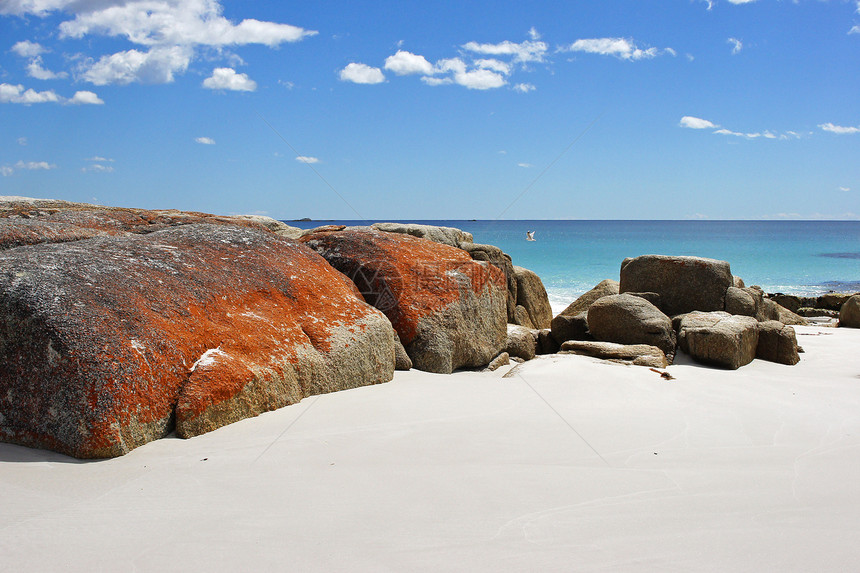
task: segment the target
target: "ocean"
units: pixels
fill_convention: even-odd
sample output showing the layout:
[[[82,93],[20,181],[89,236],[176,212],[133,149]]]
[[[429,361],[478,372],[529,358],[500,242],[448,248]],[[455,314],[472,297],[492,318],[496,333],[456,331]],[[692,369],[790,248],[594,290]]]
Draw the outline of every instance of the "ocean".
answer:
[[[733,274],[741,277],[747,285],[760,285],[765,291],[804,295],[818,295],[829,291],[844,292],[860,292],[860,221],[597,221],[575,220],[433,220],[429,221],[398,221],[455,227],[473,234],[475,242],[496,245],[512,257],[514,264],[531,269],[541,277],[556,312],[607,277],[618,281],[621,263],[624,258],[648,254],[699,256],[729,261]],[[307,229],[326,224],[366,225],[378,221],[285,221],[291,225]],[[534,231],[535,241],[526,241],[526,231]]]

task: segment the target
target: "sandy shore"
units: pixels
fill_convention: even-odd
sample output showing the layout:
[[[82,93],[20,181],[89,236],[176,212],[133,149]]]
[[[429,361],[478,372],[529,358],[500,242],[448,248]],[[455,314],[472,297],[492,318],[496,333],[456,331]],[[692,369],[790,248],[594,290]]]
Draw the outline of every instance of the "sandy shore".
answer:
[[[0,443],[0,571],[207,571],[266,570],[325,571],[846,571],[856,568],[860,556],[860,330],[798,327],[802,363],[793,367],[758,361],[733,373],[694,365],[682,356],[668,381],[644,367],[627,367],[576,356],[545,357],[521,366],[513,377],[503,378],[504,372],[436,375],[414,371],[398,373],[392,383],[322,396],[190,440],[166,439],[146,445],[119,459],[85,463],[47,452]]]

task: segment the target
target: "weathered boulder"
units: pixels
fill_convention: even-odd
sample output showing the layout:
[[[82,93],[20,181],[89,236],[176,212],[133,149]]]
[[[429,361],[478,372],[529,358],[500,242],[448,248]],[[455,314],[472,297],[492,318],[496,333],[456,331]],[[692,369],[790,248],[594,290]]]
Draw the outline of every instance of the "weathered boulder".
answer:
[[[731,315],[725,312],[701,312],[695,311],[686,315],[680,322],[679,347],[697,361],[730,369],[736,369],[749,363],[755,358],[758,344],[758,321],[752,317]]]
[[[536,354],[536,337],[530,329],[519,325],[507,324],[507,336],[504,349],[511,357],[519,357],[526,361],[534,359]]]
[[[803,305],[800,297],[794,295],[790,295],[779,293],[776,293],[768,296],[768,298],[792,312],[797,313],[798,311]]]
[[[412,369],[413,365],[412,361],[395,332],[394,340],[395,346],[395,370],[406,371]]]
[[[737,288],[741,288],[741,289],[745,288],[745,284],[742,278],[738,276],[733,276],[733,286]]]
[[[278,235],[291,239],[298,239],[306,230],[288,225],[283,222],[270,217],[259,215],[238,215],[237,218],[248,220],[258,223],[270,231]]]
[[[587,311],[590,306],[597,300],[605,296],[619,294],[620,285],[618,281],[607,279],[602,281],[589,291],[583,294],[561,312],[560,315],[569,316],[574,316]]]
[[[620,292],[654,292],[660,295],[661,310],[666,314],[672,316],[696,310],[705,311],[719,311],[724,310],[726,290],[734,284],[729,263],[712,259],[684,256],[643,255],[639,257],[626,259],[622,262],[620,277]]]
[[[499,270],[490,264],[474,261],[463,250],[406,234],[384,232],[366,227],[315,233],[302,237],[301,241],[317,251],[333,266],[353,281],[367,302],[382,310],[389,318],[415,367],[430,372],[449,373],[458,368],[483,367],[501,352],[506,339],[505,278]]]
[[[394,334],[387,317],[355,296],[353,286],[311,249],[265,231],[217,225],[187,225],[149,234],[94,238],[71,243],[24,246],[0,252],[0,441],[51,449],[81,458],[113,457],[167,434],[174,426],[179,437],[193,436],[250,416],[296,402],[309,395],[389,381],[394,369]]]
[[[793,328],[778,321],[765,321],[759,323],[759,331],[756,357],[765,360],[782,364],[793,365],[800,361],[796,334]]]
[[[535,328],[531,321],[531,319],[525,307],[521,305],[516,305],[514,316],[515,318],[511,324],[521,325],[527,328]]]
[[[608,342],[582,341],[568,341],[561,345],[561,353],[569,353],[588,356],[628,364],[644,366],[655,368],[665,368],[669,364],[665,353],[655,346],[643,344],[627,345]]]
[[[570,315],[560,314],[554,318],[551,323],[551,330],[552,336],[556,341],[558,345],[569,340],[593,340],[594,337],[588,332],[587,311],[583,311],[576,315]]]
[[[602,297],[591,305],[587,313],[587,321],[589,332],[599,341],[613,342],[623,344],[645,344],[658,347],[671,359],[675,352],[676,344],[676,334],[672,327],[672,320],[646,299],[629,294],[622,294]]]
[[[516,311],[518,294],[517,289],[517,282],[511,257],[503,252],[500,248],[491,245],[466,242],[460,244],[460,248],[468,253],[472,260],[488,262],[500,270],[504,275],[506,282],[507,293],[506,306],[507,322],[517,324],[521,324],[517,319]]]
[[[528,313],[532,327],[538,329],[549,328],[553,317],[552,310],[545,287],[538,275],[526,268],[514,266],[514,272],[517,283],[517,305],[525,308]]]
[[[738,315],[756,317],[758,312],[758,306],[753,294],[744,289],[733,287],[729,287],[726,292],[725,305],[725,311],[732,315]]]
[[[839,321],[839,327],[860,328],[860,295],[853,295],[843,304],[840,310]]]
[[[431,240],[440,243],[459,248],[463,244],[473,242],[473,235],[469,233],[456,228],[421,224],[387,223],[376,223],[370,226],[377,230],[386,232],[406,234]]]

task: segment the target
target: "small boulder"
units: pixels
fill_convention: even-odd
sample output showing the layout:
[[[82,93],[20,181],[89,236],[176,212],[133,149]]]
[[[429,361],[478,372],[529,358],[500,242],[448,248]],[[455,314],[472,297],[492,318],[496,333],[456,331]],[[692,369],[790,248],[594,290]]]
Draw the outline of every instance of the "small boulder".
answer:
[[[497,370],[503,366],[510,365],[511,361],[510,356],[507,352],[502,352],[491,361],[487,366],[485,370],[491,372]]]
[[[817,308],[836,311],[838,312],[845,303],[853,295],[846,293],[827,293],[817,298],[815,307]]]
[[[639,257],[626,259],[622,262],[620,278],[620,292],[654,292],[660,295],[661,311],[671,316],[696,310],[705,311],[720,311],[724,309],[726,290],[734,284],[729,262],[697,257],[680,256],[645,255]]]
[[[656,307],[645,299],[629,294],[605,296],[592,304],[587,313],[587,322],[589,331],[594,338],[600,341],[613,342],[624,344],[646,344],[658,347],[669,357],[674,356],[676,344],[676,334],[672,327],[672,321]]]
[[[395,342],[395,370],[404,371],[410,370],[413,366],[412,361],[395,332],[394,340]]]
[[[517,305],[524,307],[527,311],[533,328],[541,329],[549,327],[553,316],[547,293],[541,279],[533,271],[517,266],[513,267],[517,283]]]
[[[794,295],[790,295],[779,293],[768,295],[768,298],[792,312],[797,313],[798,311],[803,305],[800,297]]]
[[[560,313],[560,315],[569,316],[575,316],[583,312],[586,312],[592,303],[605,296],[619,294],[620,285],[618,281],[607,279],[602,281],[589,291],[585,293],[578,298]]]
[[[507,338],[503,350],[513,357],[519,357],[526,361],[534,359],[536,354],[536,338],[531,329],[517,325],[507,324]]]
[[[733,287],[729,287],[726,292],[725,311],[733,315],[738,315],[756,317],[758,310],[755,298],[751,293],[744,289]]]
[[[658,368],[664,368],[668,367],[668,361],[664,352],[655,346],[643,344],[627,345],[608,342],[582,341],[568,341],[561,345],[561,353],[569,353],[588,356],[628,364]]]
[[[515,309],[515,318],[512,324],[517,324],[529,328],[534,328],[527,310],[524,306],[517,305]]]
[[[559,344],[552,335],[551,329],[543,329],[538,332],[538,337],[536,350],[536,354],[543,355],[557,353],[559,349]]]
[[[759,338],[755,357],[765,360],[782,364],[791,365],[797,364],[800,360],[798,350],[796,334],[793,328],[778,321],[767,321],[759,323]]]
[[[840,310],[839,323],[840,327],[860,328],[860,295],[853,295],[843,304]]]
[[[759,317],[760,321],[767,320],[776,320],[787,325],[798,326],[805,326],[810,323],[803,317],[783,307],[771,299],[764,298],[762,302],[762,311]]]
[[[750,363],[755,358],[758,344],[758,321],[753,317],[731,315],[724,312],[691,312],[682,319],[680,326],[679,347],[697,361],[730,369],[735,369]]]

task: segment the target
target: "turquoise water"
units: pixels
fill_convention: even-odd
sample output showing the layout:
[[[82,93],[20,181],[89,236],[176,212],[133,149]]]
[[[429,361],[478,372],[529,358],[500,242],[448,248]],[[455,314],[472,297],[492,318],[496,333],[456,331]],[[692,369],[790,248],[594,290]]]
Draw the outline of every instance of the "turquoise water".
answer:
[[[472,233],[476,242],[497,245],[511,256],[515,264],[531,269],[542,278],[555,308],[562,307],[605,278],[618,279],[622,259],[645,254],[689,255],[728,260],[734,274],[743,278],[747,285],[759,284],[765,291],[813,295],[829,291],[860,291],[860,221],[562,221],[548,220],[526,221],[448,221],[411,221],[459,228]],[[329,222],[287,222],[292,225],[310,228]],[[525,241],[527,229],[535,231],[535,242]],[[355,225],[370,224],[364,221],[337,221],[342,224]]]

